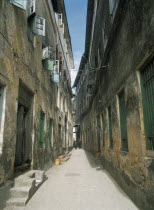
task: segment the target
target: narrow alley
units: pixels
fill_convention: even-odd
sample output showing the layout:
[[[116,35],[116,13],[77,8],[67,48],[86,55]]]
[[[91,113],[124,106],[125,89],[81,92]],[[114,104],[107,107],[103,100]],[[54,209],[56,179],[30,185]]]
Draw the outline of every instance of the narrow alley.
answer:
[[[0,210],[133,210],[137,209],[144,210],[154,210],[154,0],[14,0],[0,0]]]
[[[112,210],[110,209],[119,210],[134,210],[138,209],[119,187],[107,172],[103,168],[96,164],[94,158],[90,154],[82,149],[81,150],[77,149],[72,151],[71,159],[65,163],[59,166],[55,166],[47,172],[48,179],[39,189],[26,206],[25,210],[35,210],[33,209],[42,210],[52,210],[50,209],[59,210]]]

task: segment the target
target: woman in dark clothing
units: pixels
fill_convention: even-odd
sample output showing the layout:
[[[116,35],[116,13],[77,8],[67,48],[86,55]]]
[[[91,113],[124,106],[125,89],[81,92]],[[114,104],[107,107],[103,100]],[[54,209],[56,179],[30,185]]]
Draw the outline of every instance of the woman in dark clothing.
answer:
[[[73,146],[76,150],[78,145],[77,142],[77,141],[74,141]]]

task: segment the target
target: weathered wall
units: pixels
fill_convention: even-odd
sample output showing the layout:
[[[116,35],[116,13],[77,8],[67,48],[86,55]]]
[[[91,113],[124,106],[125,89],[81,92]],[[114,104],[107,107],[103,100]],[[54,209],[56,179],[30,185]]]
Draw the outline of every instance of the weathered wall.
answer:
[[[32,93],[32,126],[30,132],[30,138],[31,146],[30,150],[31,168],[38,169],[46,169],[52,165],[52,161],[60,152],[60,147],[63,147],[58,135],[59,112],[57,108],[57,84],[50,81],[50,72],[44,69],[42,65],[42,45],[43,37],[39,36],[35,36],[35,40],[33,44],[28,38],[27,31],[28,12],[9,3],[9,1],[2,0],[0,4],[0,86],[3,86],[5,91],[4,98],[5,96],[5,109],[3,109],[3,113],[5,113],[3,138],[1,146],[2,151],[0,154],[0,186],[2,186],[9,180],[13,178],[14,170],[17,124],[17,116],[19,84],[22,83]],[[46,1],[38,0],[37,3],[36,14],[46,19],[46,33],[48,44],[49,45],[53,46],[54,52],[57,42],[57,30],[55,24],[55,20],[52,19],[52,15],[54,18],[54,12],[51,16],[51,12]],[[40,148],[39,141],[40,143],[40,113],[41,109],[45,114],[45,125],[44,148]],[[66,82],[64,85],[65,89],[63,87],[61,81],[59,85],[66,100],[69,105],[68,109],[71,116],[71,94]],[[49,137],[49,125],[50,119],[53,119],[53,146],[50,148]],[[68,116],[68,112],[61,111],[62,119],[62,126],[64,126],[64,115]],[[71,134],[69,137],[71,141],[72,128],[68,127]],[[69,122],[69,127],[71,125],[72,120],[70,117]]]
[[[98,130],[97,117],[101,116],[101,128],[100,132],[101,140],[101,155],[102,163],[114,177],[122,187],[138,205],[144,209],[152,209],[154,205],[152,197],[154,190],[153,150],[150,155],[147,154],[144,128],[144,124],[139,71],[140,71],[140,65],[146,62],[146,61],[153,53],[154,40],[153,36],[154,32],[154,18],[153,20],[154,3],[152,0],[148,1],[141,1],[126,1],[120,13],[120,19],[116,18],[114,23],[117,27],[113,26],[114,30],[110,29],[111,33],[108,38],[108,43],[106,49],[101,58],[102,65],[107,64],[108,66],[107,71],[97,75],[98,70],[95,75],[96,79],[95,81],[96,91],[86,112],[84,112],[80,116],[81,128],[81,132],[85,147],[95,155],[98,150]],[[127,124],[128,142],[128,152],[121,151],[120,125],[118,99],[118,93],[124,88],[125,94],[125,100]],[[102,8],[104,1],[102,1],[97,15],[98,18],[95,24],[96,29],[95,30],[92,52],[88,60],[94,65],[95,58],[98,54],[99,41],[102,43],[101,36],[97,36],[101,33],[100,26],[102,20],[101,17],[102,11],[104,17],[108,17],[107,12],[107,5],[104,5],[104,11]],[[113,150],[110,147],[107,108],[107,107],[111,106],[112,135],[113,141]],[[90,136],[83,135],[89,127],[91,131]],[[86,84],[79,90],[82,92],[86,89]],[[132,190],[135,192],[131,194]]]
[[[51,155],[51,150],[47,152],[38,150],[39,145],[39,125],[40,123],[39,118],[40,108],[46,113],[46,117],[53,117],[53,111],[48,105],[53,103],[54,97],[51,95],[55,95],[54,90],[54,86],[50,83],[49,72],[44,72],[42,68],[41,53],[42,41],[42,37],[36,36],[36,45],[34,49],[32,42],[29,41],[27,37],[27,12],[9,3],[9,1],[2,1],[1,10],[0,14],[1,14],[0,22],[2,32],[0,39],[1,39],[0,46],[3,46],[1,52],[1,63],[0,61],[1,78],[2,84],[6,86],[6,112],[3,145],[2,161],[1,162],[4,166],[5,180],[11,178],[13,172],[14,162],[14,157],[16,141],[16,121],[18,101],[19,79],[24,83],[29,90],[31,90],[34,95],[33,98],[33,133],[31,134],[31,138],[35,138],[34,151],[34,160],[33,165],[39,165],[42,158],[42,153],[47,156]],[[39,8],[37,8],[38,14],[50,20],[48,13],[44,11],[44,13],[39,11]],[[53,42],[55,38],[51,36],[50,41],[54,44]],[[46,128],[45,139],[47,139],[48,133]],[[44,157],[43,160],[45,161],[48,157]],[[53,34],[51,29],[51,31],[47,32]],[[3,38],[2,34],[5,36]]]

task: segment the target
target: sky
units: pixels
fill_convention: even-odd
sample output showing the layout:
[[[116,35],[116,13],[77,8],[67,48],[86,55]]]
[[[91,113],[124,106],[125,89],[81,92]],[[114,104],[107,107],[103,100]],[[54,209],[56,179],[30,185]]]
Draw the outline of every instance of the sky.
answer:
[[[82,54],[84,53],[85,47],[85,42],[86,24],[87,5],[87,0],[65,0],[65,4],[68,22],[69,28],[72,44],[74,60],[75,65],[75,69],[71,71],[71,73],[72,85],[73,85],[79,66]]]

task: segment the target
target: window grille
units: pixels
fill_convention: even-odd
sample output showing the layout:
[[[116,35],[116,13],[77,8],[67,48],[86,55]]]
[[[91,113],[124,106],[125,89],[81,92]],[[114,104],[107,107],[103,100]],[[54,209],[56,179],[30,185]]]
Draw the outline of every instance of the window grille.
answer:
[[[141,81],[142,91],[143,107],[144,115],[145,133],[147,141],[147,149],[150,150],[154,150],[154,58],[152,61],[148,63],[148,64],[141,72]]]

